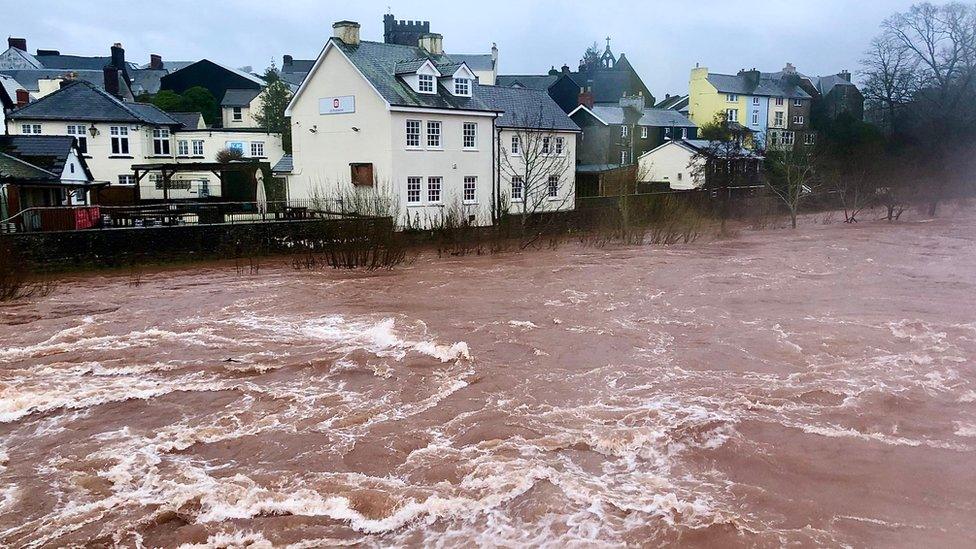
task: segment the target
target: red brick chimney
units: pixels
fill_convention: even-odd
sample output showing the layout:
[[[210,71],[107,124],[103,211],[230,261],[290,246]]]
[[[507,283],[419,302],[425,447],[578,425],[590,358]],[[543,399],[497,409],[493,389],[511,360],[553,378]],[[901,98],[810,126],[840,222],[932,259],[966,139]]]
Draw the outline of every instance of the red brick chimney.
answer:
[[[578,103],[585,106],[589,109],[593,108],[595,101],[594,97],[591,91],[587,89],[582,88],[578,97]]]
[[[164,68],[162,59],[161,55],[157,54],[150,54],[150,61],[149,68],[155,70],[161,70]]]
[[[119,81],[120,77],[120,73],[119,69],[113,66],[107,66],[103,68],[104,90],[117,98],[121,98],[121,93]]]
[[[16,108],[22,107],[28,104],[30,100],[29,93],[26,89],[16,89]]]
[[[22,51],[27,51],[27,42],[25,38],[20,38],[8,37],[8,47],[16,48]]]

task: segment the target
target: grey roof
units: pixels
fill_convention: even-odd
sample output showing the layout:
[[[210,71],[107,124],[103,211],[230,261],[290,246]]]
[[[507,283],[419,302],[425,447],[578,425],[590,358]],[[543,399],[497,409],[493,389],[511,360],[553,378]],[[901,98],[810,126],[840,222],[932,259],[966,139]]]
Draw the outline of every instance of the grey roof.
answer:
[[[698,127],[681,113],[673,109],[644,108],[641,117],[637,122],[637,126],[670,127]],[[608,124],[623,124],[625,120],[624,108],[618,105],[596,104],[591,110],[602,120]]]
[[[673,142],[691,149],[694,151],[700,151],[712,146],[713,143],[718,143],[707,140],[696,139],[692,140],[678,140]],[[735,151],[737,154],[745,157],[762,158],[762,156],[749,149],[739,145],[737,151]],[[723,146],[718,148],[723,151],[724,147]]]
[[[709,73],[707,79],[720,93],[731,93],[741,95],[751,95],[775,97],[783,97],[791,99],[811,99],[810,95],[799,86],[795,85],[780,77],[775,73],[761,73],[758,83],[752,84],[745,75],[731,75],[715,73]]]
[[[283,64],[279,73],[286,74],[298,73],[305,74],[310,72],[315,63],[316,59],[293,59],[290,64]]]
[[[0,136],[0,151],[9,156],[29,164],[37,170],[42,170],[54,175],[59,179],[76,139],[70,136],[49,136],[23,135],[11,136]]]
[[[491,54],[450,54],[451,59],[458,63],[464,62],[472,71],[491,71],[494,67],[494,61]]]
[[[680,110],[683,106],[687,106],[689,101],[689,95],[685,94],[686,95],[676,95],[668,97],[658,103],[654,108]]]
[[[540,90],[546,90],[559,79],[559,75],[499,75],[496,79],[496,85],[506,87],[519,87]]]
[[[396,75],[411,73],[415,72],[429,60],[425,57],[423,58],[397,62],[395,65],[394,71]]]
[[[177,61],[163,60],[163,70],[167,72],[174,72],[185,67],[191,65],[197,61]],[[147,63],[139,66],[140,69],[149,69],[151,64]]]
[[[350,45],[331,37],[331,43],[342,51],[389,104],[396,106],[421,107],[440,109],[461,109],[481,111],[492,111],[475,93],[470,97],[455,96],[438,84],[436,94],[421,94],[415,91],[404,81],[396,75],[397,63],[417,60],[423,57],[429,57],[435,65],[454,62],[448,54],[432,55],[418,47],[366,41],[362,41],[355,45]]]
[[[168,112],[167,115],[183,125],[183,127],[187,129],[199,129],[200,123],[202,119],[202,114],[199,112]]]
[[[831,75],[829,76],[820,76],[811,78],[812,82],[819,93],[825,96],[831,92],[835,86],[852,86],[856,87],[856,85],[842,77],[838,75]]]
[[[112,58],[109,56],[91,56],[63,55],[38,55],[34,56],[44,68],[52,69],[93,70],[101,70],[106,66],[112,64]],[[126,62],[127,69],[133,69],[137,68],[137,64]]]
[[[259,95],[262,90],[256,89],[227,89],[221,101],[221,107],[246,107],[250,105],[251,101]]]
[[[290,154],[286,154],[273,166],[272,171],[274,173],[288,173],[292,172],[293,168],[293,156]]]
[[[26,120],[62,120],[85,121],[130,122],[157,125],[179,126],[181,124],[153,105],[143,103],[123,102],[93,84],[82,81],[74,81],[64,86],[63,88],[25,106],[10,112],[7,118]]]
[[[162,77],[169,73],[167,70],[153,69],[137,69],[128,71],[132,82],[131,89],[136,96],[142,93],[155,94],[160,90]]]
[[[474,94],[493,110],[504,111],[495,124],[501,128],[511,128],[534,129],[557,131],[579,131],[579,127],[569,117],[552,99],[546,91],[482,85],[476,85]]]
[[[104,87],[104,76],[102,70],[73,70],[39,69],[24,69],[22,70],[2,70],[0,73],[12,77],[22,86],[29,91],[34,92],[39,91],[39,80],[44,79],[51,79],[63,77],[72,73],[75,80],[86,81],[91,83],[100,87]]]
[[[300,86],[304,79],[308,73],[306,72],[294,72],[290,73],[281,73],[279,76],[281,80],[285,82],[291,86]]]
[[[610,171],[618,169],[625,165],[620,164],[581,164],[576,166],[576,172],[581,173],[598,173]]]

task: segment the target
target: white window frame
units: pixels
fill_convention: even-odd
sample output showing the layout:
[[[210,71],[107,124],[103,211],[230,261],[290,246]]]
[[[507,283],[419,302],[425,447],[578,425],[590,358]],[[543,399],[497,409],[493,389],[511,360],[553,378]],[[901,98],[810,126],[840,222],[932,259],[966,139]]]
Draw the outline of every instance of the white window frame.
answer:
[[[129,139],[129,128],[126,126],[110,126],[110,131],[111,153],[114,156],[127,156],[130,154]]]
[[[242,107],[232,107],[232,120],[236,122],[243,121],[243,111]]]
[[[688,138],[688,129],[687,127],[683,127],[682,129],[681,127],[681,139],[683,140],[687,140]]]
[[[443,197],[443,177],[439,176],[429,176],[427,179],[427,202],[430,204],[441,204]]]
[[[86,127],[82,124],[67,124],[67,134],[76,138],[80,152],[83,154],[87,154],[87,132]]]
[[[565,156],[565,138],[558,135],[555,139],[555,154],[558,156]]]
[[[752,115],[752,125],[758,125],[759,123],[759,113],[758,111],[754,111]]]
[[[647,139],[649,134],[649,130],[647,126],[642,126],[641,129],[641,138],[643,139]]]
[[[406,148],[409,150],[418,150],[422,148],[421,144],[423,135],[422,129],[423,123],[421,120],[413,119],[409,119],[405,121],[406,141]],[[414,132],[410,131],[413,129],[417,130]],[[416,142],[411,143],[412,139]]]
[[[552,144],[552,138],[549,136],[542,136],[542,148],[541,153],[544,155],[551,155],[553,151]]]
[[[806,145],[815,145],[816,143],[816,134],[812,132],[808,132],[805,136],[804,140]]]
[[[250,156],[256,158],[263,158],[265,155],[265,143],[261,141],[252,141],[250,144]]]
[[[726,110],[727,122],[738,122],[738,109],[730,108]]]
[[[803,106],[803,102],[802,99],[794,99],[793,102],[793,106],[796,107],[801,107]]]
[[[757,96],[755,97],[753,97],[753,105],[757,106],[761,104],[760,98]]]
[[[462,201],[465,204],[477,204],[477,176],[466,176],[463,178]]]
[[[628,165],[629,161],[629,151],[625,150],[621,150],[621,165]]]
[[[803,115],[795,115],[793,121],[793,123],[799,125],[803,125],[805,119]]]
[[[177,156],[185,157],[190,155],[189,154],[190,149],[189,144],[189,140],[182,139],[177,141]]]
[[[22,134],[29,135],[36,135],[41,134],[41,124],[22,124]]]
[[[120,174],[118,177],[118,185],[133,186],[135,185],[135,179],[134,175],[130,174]]]
[[[469,151],[474,151],[478,150],[478,124],[475,122],[464,122],[462,126],[462,149]]]
[[[778,106],[783,106],[784,104],[784,98],[780,97],[777,97],[775,100],[775,105]]]
[[[204,145],[204,140],[192,140],[191,144],[192,156],[204,156],[205,152]]]
[[[171,134],[169,128],[156,128],[152,130],[152,136],[153,156],[171,156],[170,139]]]
[[[434,75],[422,74],[418,74],[418,93],[432,94],[436,93],[436,84]]]
[[[560,177],[557,175],[550,175],[547,182],[547,195],[549,199],[558,199],[559,195],[558,191],[559,189]]]
[[[471,97],[471,83],[470,79],[466,78],[454,78],[454,95],[458,96]]]
[[[443,141],[442,130],[443,126],[441,121],[429,120],[426,123],[426,145],[428,150],[439,150],[443,149]]]
[[[785,116],[783,111],[776,111],[774,115],[774,127],[782,127],[784,124]]]
[[[795,144],[795,133],[791,131],[785,131],[781,133],[781,140],[783,145],[787,146],[791,146]]]
[[[407,206],[414,205],[418,205],[422,203],[423,182],[423,178],[419,176],[407,176],[406,197]]]
[[[511,179],[511,202],[521,202],[524,200],[525,188],[524,179],[520,176],[513,176]]]
[[[621,138],[627,138],[629,134],[629,127],[626,125],[622,125],[621,128]]]
[[[664,139],[667,140],[672,140],[672,128],[670,127],[665,127],[664,130]]]
[[[731,93],[727,93],[726,96],[726,102],[731,103],[737,103],[739,98],[737,94]]]
[[[511,143],[510,156],[521,156],[521,145],[519,136],[513,135],[511,139]]]

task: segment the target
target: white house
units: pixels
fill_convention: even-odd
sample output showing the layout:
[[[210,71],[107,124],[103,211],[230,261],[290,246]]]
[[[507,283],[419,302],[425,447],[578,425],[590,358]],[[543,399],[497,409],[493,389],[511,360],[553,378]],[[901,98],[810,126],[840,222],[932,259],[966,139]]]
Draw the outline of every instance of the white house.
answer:
[[[510,195],[511,181],[503,182],[499,146],[506,130],[502,120],[510,120],[509,130],[551,132],[552,154],[556,154],[556,133],[561,138],[562,150],[570,162],[569,173],[560,174],[560,193],[574,187],[575,126],[546,94],[487,93],[500,88],[478,85],[475,73],[464,63],[443,52],[441,35],[424,33],[415,47],[359,40],[359,23],[344,21],[333,24],[334,32],[290,102],[286,114],[291,117],[293,156],[289,171],[276,167],[276,174],[287,177],[290,199],[313,198],[335,200],[355,194],[386,198],[395,205],[400,225],[431,225],[448,211],[458,212],[477,224],[490,224],[504,194]],[[522,106],[532,113],[525,120],[541,120],[546,127],[520,128],[514,109]],[[572,200],[560,202],[559,208],[573,208]]]
[[[673,140],[665,143],[652,150],[645,153],[638,158],[637,178],[639,183],[667,186],[672,190],[692,190],[701,188],[706,182],[703,176],[704,155],[700,154],[710,147],[711,142],[707,140]],[[758,154],[740,146],[735,154],[738,162],[745,163],[753,169],[762,159]]]
[[[201,122],[199,113],[166,113],[151,104],[123,101],[94,85],[84,81],[66,81],[60,90],[8,113],[6,124],[7,132],[12,135],[67,135],[75,137],[95,179],[116,186],[133,187],[136,183],[132,168],[136,164],[213,161],[217,152],[226,148],[239,149],[245,157],[265,160],[274,165],[283,155],[280,134],[270,134],[260,130],[205,128]],[[209,172],[179,174],[169,194],[172,199],[190,199],[221,195],[219,177]],[[139,182],[138,195],[142,199],[163,198],[162,182],[144,180]]]

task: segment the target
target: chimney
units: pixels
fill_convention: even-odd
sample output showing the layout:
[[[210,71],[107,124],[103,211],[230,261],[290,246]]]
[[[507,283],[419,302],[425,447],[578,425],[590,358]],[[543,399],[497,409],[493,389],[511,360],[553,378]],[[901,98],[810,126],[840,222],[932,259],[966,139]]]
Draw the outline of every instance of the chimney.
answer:
[[[73,82],[73,80],[69,78],[61,78],[59,82],[59,89],[63,89],[64,88]]]
[[[107,66],[103,68],[103,73],[104,87],[105,91],[117,98],[121,98],[121,95],[119,81],[119,69],[113,66]]]
[[[432,55],[443,55],[443,38],[441,34],[435,33],[425,33],[420,36],[418,45],[422,49]]]
[[[618,101],[619,106],[623,108],[630,108],[641,112],[645,107],[645,101],[641,91],[638,95],[630,96],[624,94]]]
[[[284,55],[283,57],[283,61],[282,68],[287,67],[289,67],[293,65],[293,56],[291,55]]]
[[[587,88],[580,88],[580,93],[578,97],[578,103],[592,110],[595,102],[594,97],[591,91]]]
[[[846,69],[841,71],[838,75],[839,76],[843,79],[848,82],[851,82],[851,73],[847,70]]]
[[[22,107],[28,104],[30,100],[29,93],[26,89],[18,88],[16,91],[16,108]]]
[[[551,66],[550,70],[548,71],[548,75],[558,75],[559,73],[560,72],[556,70],[554,66]]]
[[[497,44],[493,42],[491,50],[491,53],[493,64],[497,64],[498,58],[498,51]]]
[[[56,56],[60,55],[60,50],[38,49],[36,52],[36,56],[40,57],[47,56]]]
[[[754,68],[747,71],[742,69],[739,73],[739,76],[744,76],[749,86],[754,87],[758,86],[760,79],[761,75],[759,71]]]
[[[570,69],[568,65],[564,64],[561,68],[561,72],[564,74],[568,74],[570,73]]]
[[[114,43],[111,48],[111,66],[116,68],[121,69],[125,67],[125,57],[124,50],[120,43]]]
[[[348,45],[358,45],[360,42],[360,24],[356,22],[345,20],[333,23],[333,37]]]
[[[155,70],[163,70],[164,67],[163,62],[161,55],[157,54],[150,54],[150,61],[149,68]]]
[[[796,67],[791,63],[786,63],[786,65],[783,70],[782,72],[787,75],[793,75],[797,73]]]
[[[27,51],[27,42],[25,38],[20,38],[8,37],[8,47],[18,49],[22,51]]]

